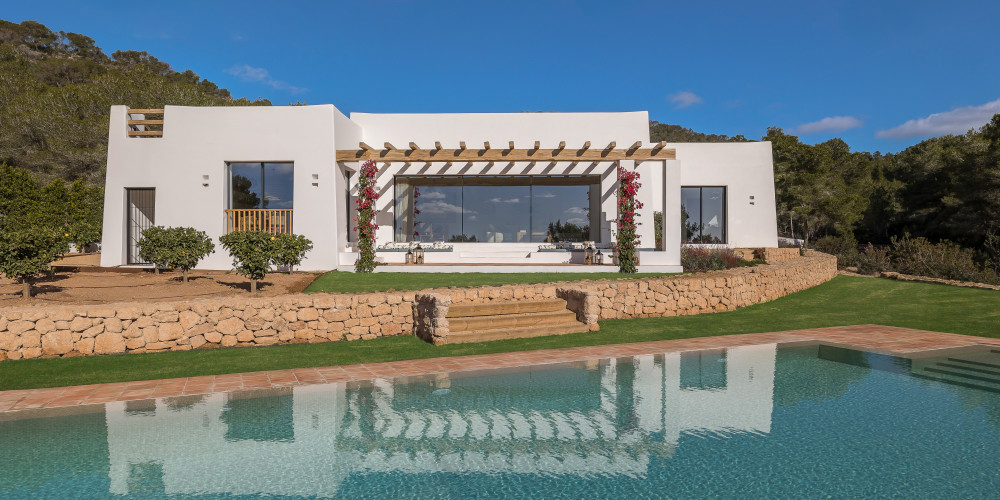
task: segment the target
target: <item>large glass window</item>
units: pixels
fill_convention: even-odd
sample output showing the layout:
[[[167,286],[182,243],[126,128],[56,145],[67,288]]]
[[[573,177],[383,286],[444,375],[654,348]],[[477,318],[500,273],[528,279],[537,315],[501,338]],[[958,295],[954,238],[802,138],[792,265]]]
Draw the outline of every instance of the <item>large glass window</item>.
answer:
[[[725,351],[710,352],[686,352],[680,354],[680,388],[685,389],[724,389],[727,385],[727,356]]]
[[[395,238],[396,242],[413,241],[483,242],[496,243],[523,242],[573,242],[599,239],[596,233],[591,231],[590,207],[596,203],[600,178],[580,176],[542,177],[516,176],[497,177],[475,176],[452,176],[430,177],[398,176],[395,180]]]
[[[294,169],[292,163],[255,163],[235,162],[230,164],[230,209],[293,209],[293,173]]]
[[[689,244],[723,244],[727,242],[726,211],[726,187],[681,187],[681,205],[682,243]]]

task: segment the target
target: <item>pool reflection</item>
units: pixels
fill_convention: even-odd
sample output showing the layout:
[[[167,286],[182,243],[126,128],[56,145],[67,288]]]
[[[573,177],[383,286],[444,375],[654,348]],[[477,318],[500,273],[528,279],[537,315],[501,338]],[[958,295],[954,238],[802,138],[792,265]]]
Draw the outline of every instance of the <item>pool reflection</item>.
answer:
[[[368,383],[343,383],[282,389],[263,397],[244,393],[158,400],[136,412],[136,404],[110,403],[105,407],[111,494],[148,494],[153,488],[168,494],[254,494],[335,496],[341,483],[354,474],[390,473],[423,474],[442,472],[463,474],[620,475],[643,477],[652,457],[670,459],[682,435],[718,437],[736,433],[770,433],[776,348],[773,344],[694,353],[679,353],[541,367],[486,376],[437,376],[405,384],[381,379]]]

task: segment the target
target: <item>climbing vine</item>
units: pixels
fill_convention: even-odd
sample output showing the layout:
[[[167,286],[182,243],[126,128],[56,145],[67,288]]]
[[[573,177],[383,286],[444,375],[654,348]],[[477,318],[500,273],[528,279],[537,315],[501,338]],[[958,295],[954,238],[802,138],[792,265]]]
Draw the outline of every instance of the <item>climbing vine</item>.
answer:
[[[618,192],[618,201],[617,236],[615,247],[618,256],[619,272],[624,273],[636,273],[638,262],[636,250],[640,242],[638,236],[636,219],[639,215],[638,210],[642,208],[643,204],[637,200],[636,196],[641,185],[638,181],[639,177],[638,172],[629,170],[619,165],[617,171],[617,177],[619,185]]]
[[[379,195],[375,188],[375,178],[378,170],[375,161],[369,160],[362,164],[359,179],[359,195],[356,202],[357,213],[355,230],[358,234],[358,258],[355,263],[355,270],[360,273],[372,273],[377,265],[375,258],[375,234],[378,226],[375,220],[375,203]]]

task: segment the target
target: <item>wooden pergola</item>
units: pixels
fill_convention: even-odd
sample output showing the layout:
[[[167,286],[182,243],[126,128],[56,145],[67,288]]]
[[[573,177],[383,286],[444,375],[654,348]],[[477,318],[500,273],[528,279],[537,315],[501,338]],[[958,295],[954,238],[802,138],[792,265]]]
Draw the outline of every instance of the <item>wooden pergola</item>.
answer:
[[[434,147],[426,149],[419,147],[415,142],[409,142],[408,148],[398,148],[386,141],[382,149],[377,149],[363,142],[359,142],[359,150],[337,150],[336,155],[337,162],[355,162],[373,160],[380,162],[410,162],[414,163],[453,162],[594,162],[629,160],[639,162],[650,160],[676,160],[676,150],[666,148],[666,142],[660,142],[644,148],[642,142],[638,141],[626,148],[617,148],[616,142],[612,141],[604,147],[592,148],[589,140],[580,147],[568,148],[565,141],[560,142],[557,149],[541,149],[539,140],[534,142],[533,148],[516,148],[513,140],[509,141],[506,147],[496,147],[486,140],[481,148],[469,147],[461,140],[459,149],[444,149],[440,142],[435,142]]]

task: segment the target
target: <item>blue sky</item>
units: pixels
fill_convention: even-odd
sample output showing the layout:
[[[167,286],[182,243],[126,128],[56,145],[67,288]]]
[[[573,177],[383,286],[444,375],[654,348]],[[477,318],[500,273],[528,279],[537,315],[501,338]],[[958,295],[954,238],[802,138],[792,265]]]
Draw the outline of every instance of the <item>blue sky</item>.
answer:
[[[760,138],[769,126],[779,126],[812,144],[841,136],[856,150],[898,151],[924,138],[980,126],[1000,110],[1000,28],[1000,2],[859,1],[855,2],[734,2],[522,1],[481,3],[469,1],[242,2],[88,2],[51,0],[44,2],[11,2],[3,7],[0,17],[9,21],[36,20],[55,30],[83,33],[94,38],[107,54],[120,49],[145,50],[179,70],[190,69],[239,96],[266,97],[276,104],[302,101],[311,104],[332,103],[343,111],[388,112],[649,111],[651,119],[700,131]]]

